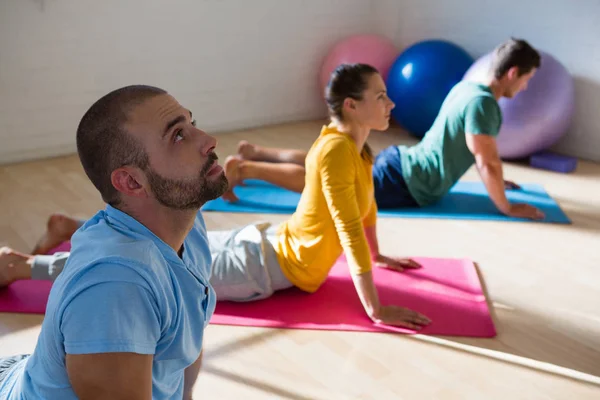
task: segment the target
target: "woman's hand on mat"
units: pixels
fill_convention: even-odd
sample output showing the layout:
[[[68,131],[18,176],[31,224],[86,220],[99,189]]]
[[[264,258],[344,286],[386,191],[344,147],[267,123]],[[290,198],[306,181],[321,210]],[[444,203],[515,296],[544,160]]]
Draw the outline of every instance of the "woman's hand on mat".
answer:
[[[431,320],[425,316],[413,310],[406,308],[391,305],[389,306],[380,306],[379,310],[370,318],[375,322],[388,325],[399,326],[415,330],[419,330],[431,323]]]
[[[423,268],[420,264],[409,258],[402,258],[390,257],[380,254],[375,257],[375,262],[377,267],[387,268],[395,270],[401,272],[407,269],[414,269]]]
[[[505,190],[521,190],[521,186],[512,181],[505,180],[504,183]]]
[[[519,218],[525,218],[537,220],[541,220],[545,217],[544,213],[538,209],[528,204],[522,203],[515,203],[510,205],[509,211],[507,214],[512,217]]]

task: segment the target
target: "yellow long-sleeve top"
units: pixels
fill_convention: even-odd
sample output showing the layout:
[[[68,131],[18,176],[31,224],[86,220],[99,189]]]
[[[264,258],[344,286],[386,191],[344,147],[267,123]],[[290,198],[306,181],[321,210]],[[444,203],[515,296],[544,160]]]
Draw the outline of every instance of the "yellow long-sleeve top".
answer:
[[[363,228],[376,224],[377,210],[374,194],[372,172],[373,160],[360,154],[355,143],[351,137],[337,131],[333,125],[323,127],[321,133],[308,152],[305,164],[306,169],[305,186],[295,212],[289,220],[281,224],[275,246],[275,250],[284,275],[296,286],[305,291],[315,292],[325,280],[329,272],[343,251],[347,258],[351,273],[358,274],[370,271],[372,262],[368,243]]]

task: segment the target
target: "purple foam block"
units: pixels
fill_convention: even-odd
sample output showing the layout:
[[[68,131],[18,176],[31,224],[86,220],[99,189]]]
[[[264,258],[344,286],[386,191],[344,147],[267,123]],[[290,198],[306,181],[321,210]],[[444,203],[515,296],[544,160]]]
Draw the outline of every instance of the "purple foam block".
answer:
[[[530,159],[530,164],[532,167],[544,169],[558,172],[567,173],[572,171],[576,168],[577,162],[577,158],[561,155],[556,154],[549,152],[540,152],[532,155]]]

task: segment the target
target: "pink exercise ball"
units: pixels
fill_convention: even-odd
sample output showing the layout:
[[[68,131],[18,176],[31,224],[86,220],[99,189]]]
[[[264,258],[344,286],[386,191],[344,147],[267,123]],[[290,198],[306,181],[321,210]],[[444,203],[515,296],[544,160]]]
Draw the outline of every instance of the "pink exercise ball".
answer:
[[[507,159],[515,159],[527,157],[537,152],[545,150],[554,144],[566,134],[571,125],[574,112],[575,95],[573,79],[566,68],[554,57],[548,53],[540,51],[541,59],[541,66],[529,83],[527,89],[519,93],[512,99],[502,98],[498,101],[502,112],[502,125],[497,138],[497,144],[500,157]],[[462,79],[478,81],[486,77],[492,60],[492,53],[488,53],[477,60]]]
[[[331,73],[341,64],[362,63],[371,65],[377,69],[385,80],[392,65],[399,54],[399,52],[395,45],[388,39],[382,36],[373,34],[366,34],[364,35],[355,35],[347,38],[335,44],[323,62],[320,75],[320,85],[321,93],[323,93],[329,81]]]

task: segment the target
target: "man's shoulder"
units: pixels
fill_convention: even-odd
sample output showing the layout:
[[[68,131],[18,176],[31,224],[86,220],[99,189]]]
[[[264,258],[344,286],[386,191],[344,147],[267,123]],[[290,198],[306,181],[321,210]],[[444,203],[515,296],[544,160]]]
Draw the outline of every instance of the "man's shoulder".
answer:
[[[105,262],[118,264],[125,262],[133,262],[151,265],[164,258],[156,244],[150,238],[139,235],[128,234],[105,224],[100,223],[78,232],[73,236],[72,241],[71,253],[68,262],[77,259],[80,263],[86,260],[97,263],[101,261]]]
[[[62,273],[70,277],[85,274],[88,279],[92,278],[96,279],[101,278],[107,281],[118,281],[124,279],[129,281],[150,282],[152,286],[171,283],[171,271],[174,265],[182,262],[173,249],[152,234],[143,230],[129,230],[117,224],[111,224],[100,213],[88,221],[72,238],[71,252]],[[195,218],[193,226],[186,240],[186,250],[192,257],[193,262],[203,269],[210,269],[210,253],[206,225],[202,215],[199,211]]]
[[[150,236],[127,230],[111,224],[99,213],[83,225],[73,236],[71,242],[71,252],[61,275],[66,275],[67,279],[85,275],[87,279],[100,279],[107,282],[124,280],[132,282],[157,281],[168,271],[169,260],[165,257],[165,253]]]
[[[466,105],[474,105],[474,104],[482,106],[486,108],[492,108],[494,109],[499,108],[498,102],[489,88],[482,84],[474,82],[464,81],[458,85],[459,96]]]
[[[151,241],[117,234],[103,237],[102,241],[87,241],[94,238],[91,231],[87,231],[72,243],[71,251],[62,272],[57,278],[52,287],[48,303],[48,312],[56,318],[60,319],[65,309],[71,305],[80,312],[85,312],[81,305],[96,300],[101,301],[106,296],[118,297],[145,296],[161,310],[172,302],[173,284],[173,273],[168,261]]]
[[[133,285],[156,295],[164,291],[165,287],[170,285],[170,269],[167,261],[151,242],[138,240],[129,242],[113,240],[97,243],[97,248],[75,244],[71,252],[63,270],[52,287],[57,289],[65,300],[97,285],[102,285],[106,287],[113,286]]]

